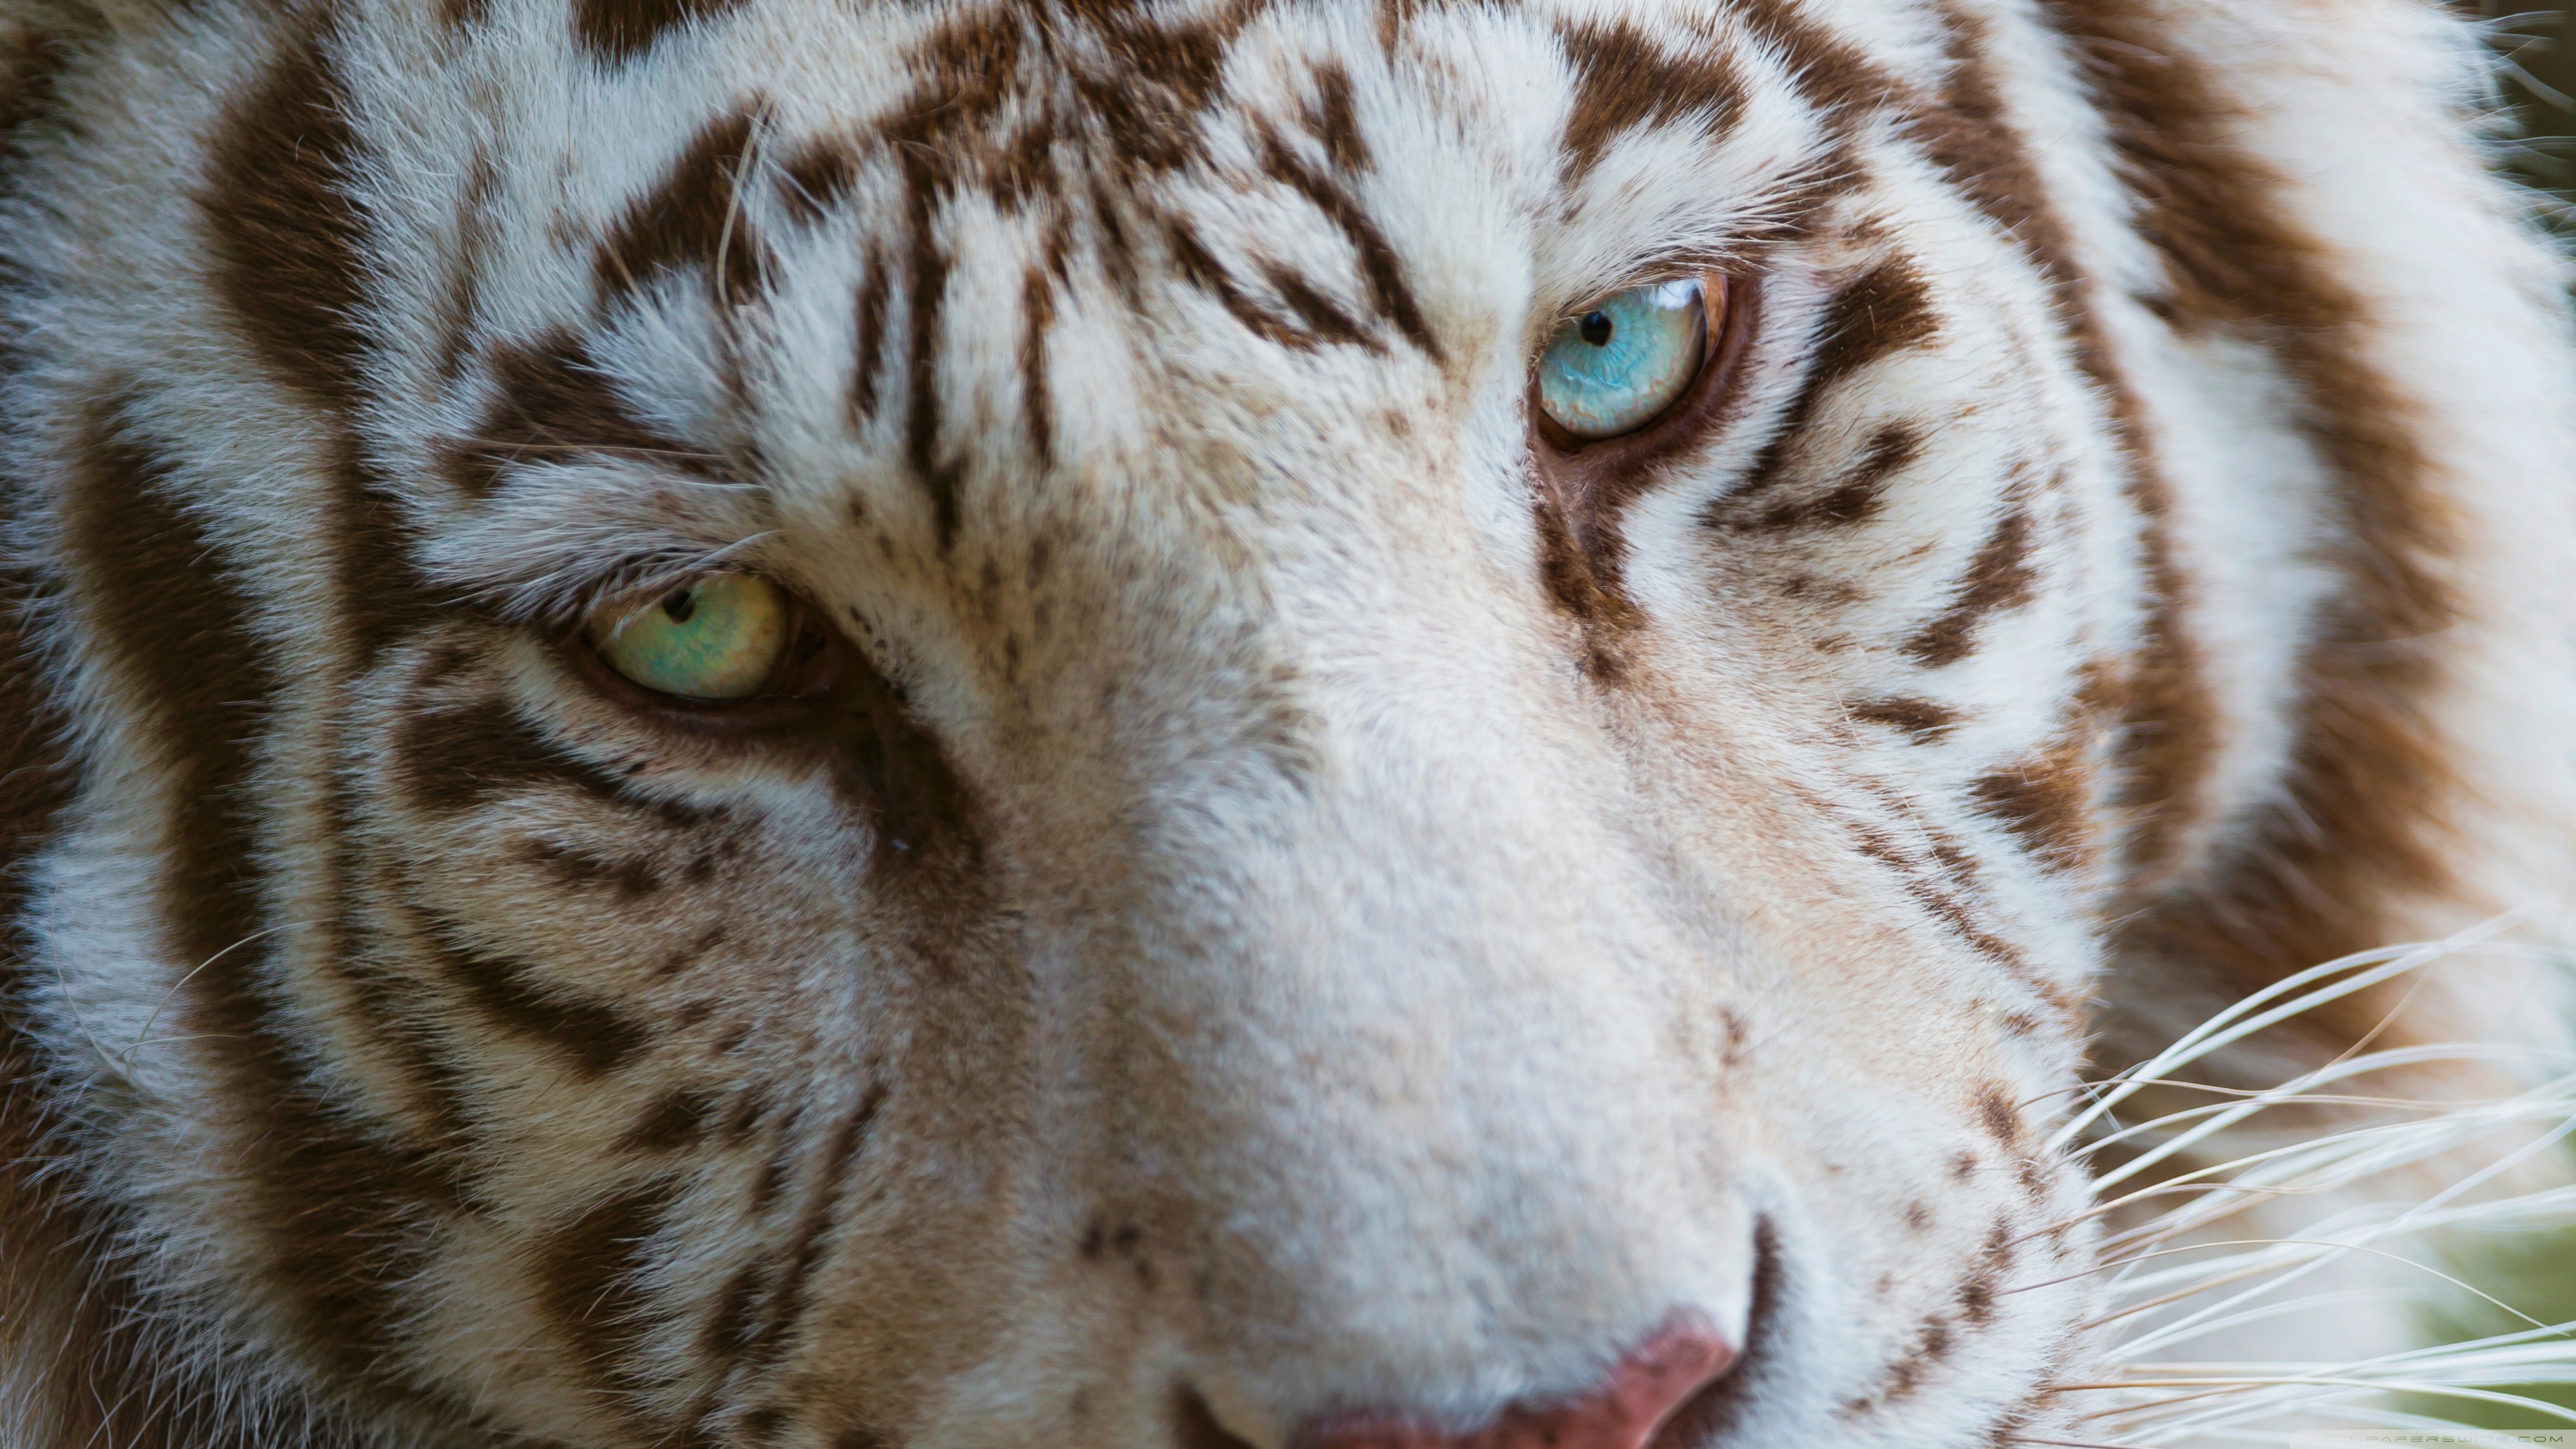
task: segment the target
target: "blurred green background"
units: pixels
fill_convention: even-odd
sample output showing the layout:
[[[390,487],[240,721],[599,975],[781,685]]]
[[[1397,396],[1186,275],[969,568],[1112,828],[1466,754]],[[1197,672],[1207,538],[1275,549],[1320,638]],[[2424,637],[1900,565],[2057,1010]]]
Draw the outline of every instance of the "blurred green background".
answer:
[[[2479,0],[2460,6],[2481,18],[2505,64],[2505,91],[2521,122],[2523,134],[2512,143],[2511,162],[2525,178],[2556,193],[2562,202],[2576,202],[2576,29],[2564,8],[2526,8],[2504,0]],[[2555,220],[2562,235],[2576,230],[2563,211]]]
[[[2504,94],[2515,110],[2521,134],[2510,143],[2508,163],[2527,180],[2554,193],[2561,206],[2549,217],[2554,230],[2576,246],[2576,24],[2567,10],[2526,8],[2501,0],[2480,0],[2461,6],[2482,18],[2504,63]],[[2576,1231],[2495,1241],[2468,1249],[2453,1267],[2463,1278],[2546,1324],[2576,1321]],[[2575,1426],[2542,1413],[2452,1399],[2407,1403],[2416,1412],[2501,1430],[2567,1430]],[[2433,1315],[2428,1327],[2441,1338],[2460,1339],[2518,1330],[2529,1326],[2464,1297],[2450,1308]],[[2576,1409],[2576,1386],[2525,1386],[2516,1391]]]

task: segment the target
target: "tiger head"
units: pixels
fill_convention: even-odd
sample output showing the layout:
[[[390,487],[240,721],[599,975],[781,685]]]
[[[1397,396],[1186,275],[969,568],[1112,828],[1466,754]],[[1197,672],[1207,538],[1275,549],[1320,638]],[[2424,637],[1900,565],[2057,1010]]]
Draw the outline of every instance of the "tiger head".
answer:
[[[2157,1025],[2318,959],[2481,906],[2448,865],[2467,826],[2520,850],[2486,762],[2556,790],[2492,702],[2565,669],[2494,670],[2566,524],[2531,459],[2569,413],[2544,260],[2448,121],[2471,73],[2446,20],[2389,3],[2325,24],[2144,0],[1420,4],[1397,0],[831,5],[808,0],[406,0],[33,10],[13,0],[1,335],[18,629],[7,673],[16,975],[0,1019],[0,1444],[708,1445],[808,1449],[1597,1449],[1983,1445],[2059,1437],[2096,1330],[2087,1181],[2054,1140],[2102,1023]],[[2370,226],[2321,146],[2398,190]]]

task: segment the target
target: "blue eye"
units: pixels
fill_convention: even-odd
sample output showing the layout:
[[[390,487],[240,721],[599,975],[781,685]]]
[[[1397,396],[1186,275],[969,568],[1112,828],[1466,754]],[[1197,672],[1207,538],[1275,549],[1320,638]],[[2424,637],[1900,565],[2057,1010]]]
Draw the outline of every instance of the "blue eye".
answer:
[[[1660,416],[1686,391],[1703,366],[1724,302],[1723,283],[1695,278],[1645,285],[1618,293],[1560,327],[1537,364],[1538,405],[1549,420],[1575,438],[1594,441],[1633,432]]]

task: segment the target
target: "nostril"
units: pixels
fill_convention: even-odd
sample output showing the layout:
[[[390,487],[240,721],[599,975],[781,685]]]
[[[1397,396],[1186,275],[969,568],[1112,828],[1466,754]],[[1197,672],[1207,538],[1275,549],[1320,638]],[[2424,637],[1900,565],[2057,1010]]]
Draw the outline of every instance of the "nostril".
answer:
[[[1735,1362],[1735,1350],[1710,1330],[1694,1324],[1676,1324],[1658,1332],[1622,1359],[1597,1389],[1570,1403],[1513,1406],[1487,1427],[1464,1434],[1446,1433],[1407,1416],[1378,1413],[1336,1416],[1296,1436],[1297,1449],[1645,1449],[1668,1419],[1702,1389],[1725,1374]]]

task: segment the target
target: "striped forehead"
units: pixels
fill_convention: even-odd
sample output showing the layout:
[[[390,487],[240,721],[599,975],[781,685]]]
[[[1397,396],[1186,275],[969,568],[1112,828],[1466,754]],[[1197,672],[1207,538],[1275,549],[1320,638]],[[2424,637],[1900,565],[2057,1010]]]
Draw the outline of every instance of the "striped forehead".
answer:
[[[1834,42],[1761,6],[1631,23],[1614,8],[1389,10],[1373,5],[923,8],[506,6],[463,12],[452,60],[426,65],[392,29],[351,29],[342,47],[354,111],[451,178],[453,216],[385,241],[446,333],[413,366],[440,374],[439,471],[466,497],[601,460],[740,483],[906,471],[926,477],[938,529],[956,528],[955,474],[988,453],[1042,467],[1079,448],[1078,419],[1047,395],[1050,357],[1079,355],[1096,391],[1137,355],[1233,349],[1276,371],[1328,361],[1338,373],[1461,363],[1443,336],[1515,360],[1543,319],[1677,259],[1736,253],[1791,221],[1833,138],[1820,90]],[[397,207],[425,189],[396,175]]]

